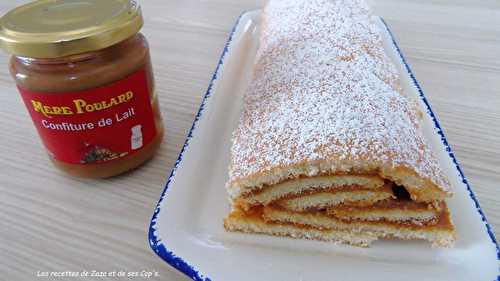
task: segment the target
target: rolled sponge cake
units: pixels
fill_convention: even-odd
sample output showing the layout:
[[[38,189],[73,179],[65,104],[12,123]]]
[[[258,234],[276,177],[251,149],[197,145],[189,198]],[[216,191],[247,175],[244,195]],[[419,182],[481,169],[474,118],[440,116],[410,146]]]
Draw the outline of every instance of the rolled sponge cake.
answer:
[[[452,195],[451,186],[421,129],[421,114],[415,101],[404,95],[397,70],[385,52],[381,36],[368,7],[362,0],[269,0],[264,7],[261,20],[259,44],[252,75],[244,97],[242,113],[232,138],[229,178],[226,187],[232,210],[224,222],[226,230],[331,241],[366,247],[379,238],[420,239],[430,241],[433,246],[450,247],[457,237],[445,199]]]
[[[262,14],[260,45],[255,62],[253,74],[245,95],[243,109],[238,125],[233,134],[227,191],[233,199],[249,192],[292,179],[339,174],[375,175],[406,187],[414,200],[427,201],[442,200],[451,194],[450,185],[420,128],[420,114],[414,101],[404,96],[399,85],[399,76],[397,70],[385,53],[378,27],[373,21],[367,5],[361,0],[272,0],[267,2]]]

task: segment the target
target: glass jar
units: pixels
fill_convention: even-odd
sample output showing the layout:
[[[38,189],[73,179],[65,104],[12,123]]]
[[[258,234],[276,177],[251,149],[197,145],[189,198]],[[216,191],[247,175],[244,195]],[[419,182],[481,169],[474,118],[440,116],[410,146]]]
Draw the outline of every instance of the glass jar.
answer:
[[[163,127],[156,95],[148,44],[145,37],[139,31],[143,23],[140,7],[132,0],[91,0],[51,1],[34,2],[14,9],[0,19],[0,45],[13,55],[10,62],[10,71],[49,155],[55,166],[72,175],[97,178],[113,176],[134,168],[151,158],[159,147],[163,136]]]

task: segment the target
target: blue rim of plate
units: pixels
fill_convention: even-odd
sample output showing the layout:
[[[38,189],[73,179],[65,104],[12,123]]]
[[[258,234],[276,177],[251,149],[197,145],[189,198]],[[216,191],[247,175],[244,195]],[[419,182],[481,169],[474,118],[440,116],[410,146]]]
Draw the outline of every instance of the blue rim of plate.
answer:
[[[155,226],[157,222],[157,218],[160,211],[160,205],[164,198],[174,176],[183,158],[183,156],[189,145],[191,139],[196,128],[196,126],[202,115],[209,97],[211,96],[213,87],[230,46],[235,32],[241,19],[246,12],[243,12],[237,19],[232,29],[228,38],[206,92],[204,96],[199,109],[196,115],[190,130],[186,138],[185,142],[177,159],[156,207],[151,220],[148,237],[150,246],[154,252],[169,264],[193,280],[198,281],[210,281],[211,279],[205,276],[187,262],[165,247],[165,245],[155,233]]]
[[[155,227],[157,222],[157,218],[160,212],[160,206],[173,179],[187,149],[194,132],[197,124],[203,114],[208,99],[212,94],[212,89],[233,38],[233,36],[239,24],[241,19],[247,12],[243,12],[238,18],[231,31],[213,75],[196,116],[179,155],[177,159],[158,202],[152,217],[148,235],[149,243],[153,251],[161,258],[191,279],[197,281],[211,281],[209,277],[205,276],[181,257],[178,256],[167,248],[164,242],[157,236]],[[491,226],[489,225],[476,197],[471,188],[457,160],[431,107],[404,56],[397,43],[393,34],[384,19],[380,18],[391,38],[393,44],[406,68],[406,69],[419,93],[420,97],[426,106],[427,112],[431,117],[436,129],[449,156],[452,160],[463,182],[466,186],[470,197],[474,201],[476,209],[485,225],[488,234],[493,244],[495,245],[497,254],[497,261],[500,261],[500,248],[494,235]],[[500,272],[496,280],[500,281]]]

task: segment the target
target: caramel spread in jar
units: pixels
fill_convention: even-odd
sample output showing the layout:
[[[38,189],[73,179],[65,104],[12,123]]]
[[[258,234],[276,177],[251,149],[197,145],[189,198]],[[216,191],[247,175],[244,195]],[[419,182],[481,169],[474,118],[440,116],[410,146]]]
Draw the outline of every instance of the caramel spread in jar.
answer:
[[[163,127],[156,95],[148,44],[145,37],[139,31],[143,23],[140,9],[134,1],[122,0],[107,0],[45,1],[41,0],[15,9],[0,19],[0,45],[13,55],[10,62],[10,70],[40,136],[55,166],[70,174],[85,177],[110,177],[134,168],[151,158],[159,147],[163,136]]]

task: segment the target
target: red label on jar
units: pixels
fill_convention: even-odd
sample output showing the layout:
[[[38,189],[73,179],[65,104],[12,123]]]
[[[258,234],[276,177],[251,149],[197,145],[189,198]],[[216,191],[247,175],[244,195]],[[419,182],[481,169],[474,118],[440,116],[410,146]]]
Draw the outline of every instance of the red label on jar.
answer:
[[[144,68],[125,78],[105,86],[83,91],[59,93],[35,92],[18,87],[41,138],[52,157],[63,162],[77,164],[85,164],[100,163],[128,156],[138,151],[151,142],[156,135],[156,131],[146,73]]]

